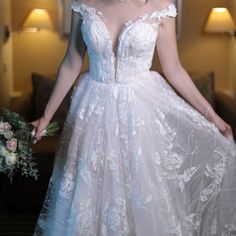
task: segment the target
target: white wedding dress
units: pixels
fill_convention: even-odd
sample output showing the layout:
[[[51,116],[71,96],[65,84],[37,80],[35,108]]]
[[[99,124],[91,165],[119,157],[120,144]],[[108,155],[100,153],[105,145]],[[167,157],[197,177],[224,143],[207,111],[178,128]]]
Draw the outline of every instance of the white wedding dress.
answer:
[[[72,93],[70,107],[55,158],[54,167],[44,204],[36,225],[34,235],[55,236],[219,236],[236,235],[236,145],[234,141],[223,136],[214,124],[210,122],[187,102],[180,98],[160,74],[150,70],[156,42],[160,20],[166,17],[176,17],[176,7],[172,3],[165,9],[142,15],[135,20],[126,23],[119,37],[117,56],[114,55],[109,32],[100,15],[93,7],[74,1],[71,6],[74,11],[82,15],[83,22],[81,27],[84,40],[87,46],[91,69],[82,74]]]

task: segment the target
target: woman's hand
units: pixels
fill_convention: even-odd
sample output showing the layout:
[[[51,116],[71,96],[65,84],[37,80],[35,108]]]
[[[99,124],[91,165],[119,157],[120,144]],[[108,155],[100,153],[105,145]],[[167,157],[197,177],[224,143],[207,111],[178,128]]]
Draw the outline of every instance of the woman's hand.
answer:
[[[208,119],[212,122],[213,122],[222,134],[223,135],[227,138],[229,138],[230,137],[234,139],[232,130],[231,126],[224,121],[221,117],[216,114],[215,113],[214,117]]]
[[[32,122],[30,122],[31,124],[35,126],[35,134],[33,138],[34,142],[36,142],[40,140],[41,138],[40,134],[42,130],[44,130],[47,126],[49,123],[51,121],[44,116],[42,116],[42,117]]]

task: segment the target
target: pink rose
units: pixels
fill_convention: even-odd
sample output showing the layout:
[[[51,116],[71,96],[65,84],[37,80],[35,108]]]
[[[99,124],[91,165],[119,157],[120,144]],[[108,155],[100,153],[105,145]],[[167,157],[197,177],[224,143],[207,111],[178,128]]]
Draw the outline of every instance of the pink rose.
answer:
[[[4,122],[3,125],[4,132],[5,131],[10,130],[12,127],[8,122]]]
[[[7,140],[6,143],[6,148],[10,151],[15,151],[17,147],[17,139],[9,139],[11,140]]]

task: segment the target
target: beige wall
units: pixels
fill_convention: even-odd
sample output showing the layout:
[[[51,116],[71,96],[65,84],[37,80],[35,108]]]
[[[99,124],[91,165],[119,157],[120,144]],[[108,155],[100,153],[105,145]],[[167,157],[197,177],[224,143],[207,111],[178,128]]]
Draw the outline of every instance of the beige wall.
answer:
[[[236,38],[232,37],[230,39],[230,57],[229,78],[231,90],[235,98],[236,98]],[[236,0],[231,0],[230,3],[230,9],[236,23]]]
[[[64,54],[66,46],[66,42],[60,39],[56,33],[45,31],[38,33],[21,33],[14,37],[13,45],[14,53],[14,71],[15,75],[14,86],[15,90],[26,91],[31,91],[31,73],[36,72],[46,74],[53,74],[55,73]]]
[[[0,15],[0,108],[4,106],[7,107],[9,106],[10,95],[12,92],[13,80],[13,76],[12,55],[12,40],[10,37],[9,39],[5,44],[3,41],[3,29],[4,25],[8,25],[10,29],[11,25],[11,1],[7,0],[1,0],[0,3],[1,14]]]
[[[181,61],[187,71],[200,72],[215,71],[216,75],[216,90],[230,90],[229,75],[229,62],[230,58],[229,51],[230,43],[229,45],[230,38],[226,36],[207,35],[202,32],[208,15],[212,7],[217,6],[229,6],[229,0],[183,0],[183,5],[182,36],[178,43],[178,47]],[[67,40],[60,38],[58,34],[50,32],[42,32],[37,34],[21,33],[15,36],[13,41],[14,49],[14,56],[15,90],[31,90],[30,75],[33,70],[42,73],[55,73],[65,52],[67,44]],[[12,11],[13,9],[13,27],[16,28],[30,10],[35,7],[40,7],[48,9],[56,25],[57,19],[57,0],[36,0],[32,1],[26,0],[13,0]],[[155,55],[152,69],[158,70],[160,66],[158,62],[157,55]],[[89,63],[85,63],[86,68]]]
[[[13,30],[16,31],[24,20],[27,15],[32,9],[37,8],[43,8],[47,9],[52,19],[53,23],[55,27],[55,32],[44,30],[37,33],[31,33],[21,32],[15,33],[13,39],[14,61],[14,71],[15,75],[14,82],[14,89],[20,91],[27,92],[32,90],[31,77],[31,72],[36,72],[44,74],[55,74],[65,53],[67,47],[68,39],[66,38],[62,38],[59,34],[59,29],[58,0],[36,0],[32,1],[26,0],[12,0],[12,9],[13,17],[12,21],[13,25]],[[86,59],[87,62],[87,56]]]
[[[14,35],[13,39],[14,61],[14,74],[15,72],[14,86],[15,90],[29,91],[32,89],[31,84],[31,73],[36,72],[48,74],[52,74],[55,73],[63,56],[66,49],[67,41],[60,38],[59,34],[55,32],[45,31],[44,30],[37,33],[33,33],[19,32]],[[13,30],[15,31],[18,29],[28,13],[34,8],[44,8],[48,10],[50,15],[51,16],[56,30],[58,29],[57,0],[36,0],[32,1],[26,0],[12,0],[12,9],[13,17],[12,21],[13,25]]]

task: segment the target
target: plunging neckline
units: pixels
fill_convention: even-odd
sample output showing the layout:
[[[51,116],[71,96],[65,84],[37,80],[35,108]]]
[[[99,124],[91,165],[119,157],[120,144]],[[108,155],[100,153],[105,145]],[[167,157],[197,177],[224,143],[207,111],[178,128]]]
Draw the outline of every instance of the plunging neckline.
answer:
[[[110,44],[112,56],[116,62],[116,60],[121,46],[121,40],[123,36],[128,28],[135,25],[136,23],[148,18],[152,18],[153,15],[157,14],[161,15],[163,12],[168,11],[169,8],[173,5],[175,5],[172,3],[170,4],[166,7],[160,10],[153,10],[152,12],[148,13],[146,12],[142,13],[132,20],[128,20],[123,23],[119,31],[117,38],[114,43],[112,39],[110,31],[109,31],[107,26],[102,18],[103,17],[105,17],[103,13],[100,11],[99,11],[94,7],[88,5],[84,3],[80,3],[79,5],[80,5],[93,12],[93,13],[96,17],[103,27],[106,33]],[[114,51],[114,44],[116,41],[117,42],[116,49],[115,53]]]

